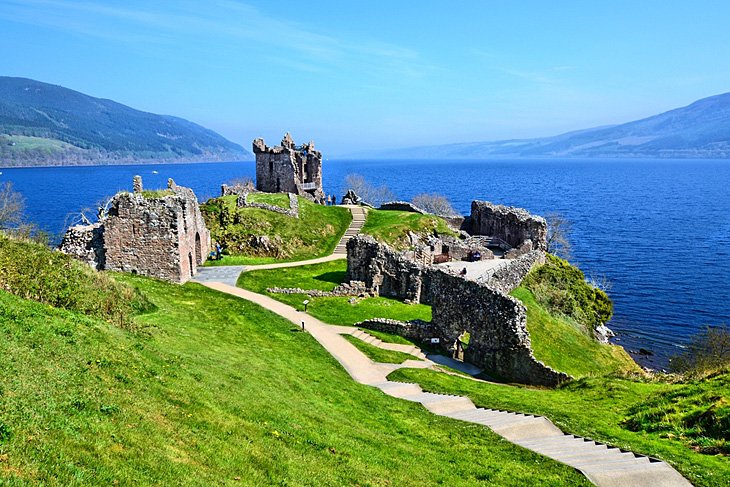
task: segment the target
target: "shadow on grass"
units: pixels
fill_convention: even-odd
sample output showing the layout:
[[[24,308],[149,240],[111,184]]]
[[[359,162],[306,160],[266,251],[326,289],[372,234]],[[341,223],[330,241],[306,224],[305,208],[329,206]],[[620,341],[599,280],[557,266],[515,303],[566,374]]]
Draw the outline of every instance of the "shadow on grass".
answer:
[[[329,282],[338,285],[342,283],[345,277],[346,271],[334,271],[332,272],[327,272],[313,277],[313,279],[324,282]]]

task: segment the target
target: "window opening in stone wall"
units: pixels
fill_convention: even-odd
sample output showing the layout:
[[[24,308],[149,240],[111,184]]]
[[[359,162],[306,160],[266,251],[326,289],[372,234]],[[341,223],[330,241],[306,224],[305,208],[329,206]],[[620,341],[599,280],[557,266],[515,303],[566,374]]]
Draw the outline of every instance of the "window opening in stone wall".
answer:
[[[277,193],[281,191],[280,188],[280,179],[278,176],[277,178],[276,191]]]
[[[202,258],[202,247],[200,234],[196,232],[195,237],[195,261],[197,265],[201,265],[203,263]]]
[[[190,272],[190,276],[193,277],[194,275],[193,258],[192,253],[190,253],[188,254],[189,260]]]
[[[270,159],[269,162],[269,173],[273,173],[273,160]]]

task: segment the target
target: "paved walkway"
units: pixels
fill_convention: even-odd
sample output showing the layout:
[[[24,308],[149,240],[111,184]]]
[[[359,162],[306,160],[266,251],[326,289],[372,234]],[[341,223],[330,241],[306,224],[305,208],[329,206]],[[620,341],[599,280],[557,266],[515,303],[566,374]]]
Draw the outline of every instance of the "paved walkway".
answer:
[[[419,368],[433,367],[434,363],[426,358],[418,348],[409,345],[387,344],[354,327],[335,326],[324,323],[307,314],[266,296],[235,287],[235,282],[240,272],[256,269],[298,266],[325,260],[315,259],[310,261],[230,268],[222,267],[204,268],[218,273],[201,273],[194,279],[210,288],[242,298],[260,305],[300,326],[303,322],[306,330],[337,360],[356,382],[376,387],[390,396],[420,403],[432,413],[486,426],[507,440],[580,470],[591,482],[602,487],[653,486],[687,486],[692,485],[666,463],[562,432],[549,420],[543,417],[476,407],[469,398],[424,392],[418,384],[391,382],[386,379],[392,371],[402,367]],[[341,335],[348,334],[382,348],[410,353],[421,360],[408,360],[401,364],[380,364],[372,361]],[[222,280],[216,281],[216,274]]]

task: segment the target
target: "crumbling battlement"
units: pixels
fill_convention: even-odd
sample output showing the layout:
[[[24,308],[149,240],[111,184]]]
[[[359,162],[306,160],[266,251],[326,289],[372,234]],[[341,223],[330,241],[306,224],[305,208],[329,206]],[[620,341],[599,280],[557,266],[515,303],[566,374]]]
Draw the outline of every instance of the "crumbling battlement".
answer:
[[[448,354],[452,345],[465,331],[471,335],[464,357],[465,361],[489,370],[506,379],[529,384],[554,385],[569,379],[567,375],[557,372],[534,358],[526,325],[526,309],[518,300],[506,294],[518,285],[533,266],[544,261],[544,252],[534,251],[505,264],[499,271],[499,276],[482,283],[470,281],[434,266],[424,266],[410,260],[368,236],[356,236],[347,243],[347,269],[346,280],[362,281],[368,289],[381,295],[422,303],[431,304],[433,318],[429,326],[410,327],[396,323],[385,323],[394,331],[402,331],[410,336],[420,333],[431,333],[430,338],[439,338],[440,345]]]
[[[544,218],[530,214],[526,209],[497,205],[484,201],[473,201],[471,207],[470,227],[469,232],[473,235],[485,235],[503,240],[513,248],[521,247],[527,240],[531,240],[533,249],[547,251],[547,224]]]
[[[280,146],[268,147],[262,138],[258,138],[253,141],[253,149],[256,159],[256,190],[273,193],[287,192],[313,199],[316,203],[324,203],[324,194],[322,186],[322,153],[314,149],[314,141],[297,147],[288,132],[286,133]]]
[[[135,273],[181,283],[190,279],[205,260],[211,244],[209,232],[206,227],[195,194],[191,189],[178,186],[171,179],[168,184],[168,191],[157,195],[146,195],[142,191],[141,178],[135,177],[135,193],[122,192],[114,196],[107,213],[94,225],[70,227],[61,243],[60,250],[90,264],[98,269],[112,270]]]

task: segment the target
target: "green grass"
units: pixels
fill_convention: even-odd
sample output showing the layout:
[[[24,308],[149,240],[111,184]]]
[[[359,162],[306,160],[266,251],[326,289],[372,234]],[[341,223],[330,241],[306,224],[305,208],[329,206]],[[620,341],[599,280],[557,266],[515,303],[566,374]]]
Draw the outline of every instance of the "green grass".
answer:
[[[400,364],[408,360],[419,360],[417,357],[403,352],[387,350],[372,345],[350,335],[343,335],[345,339],[346,339],[373,361],[380,363],[387,363]]]
[[[209,290],[197,284],[171,285],[143,277],[122,276],[120,280],[143,291],[158,309],[139,317],[136,334],[75,312],[61,310],[0,292],[0,485],[308,485],[312,486],[371,485],[588,485],[587,481],[572,469],[501,440],[486,428],[432,415],[418,405],[386,396],[374,388],[355,383],[340,366],[309,334],[295,331],[293,324],[248,302]]]
[[[584,327],[567,318],[550,314],[536,300],[533,294],[527,289],[519,287],[510,294],[519,299],[527,308],[527,325],[535,358],[556,369],[577,378],[589,376],[634,373],[640,373],[640,369],[621,346],[602,344],[587,334]]]
[[[405,321],[416,319],[431,321],[431,307],[423,304],[407,304],[391,298],[378,297],[359,299],[352,305],[349,297],[329,297],[311,298],[304,294],[291,294],[291,295],[268,293],[265,289],[276,287],[298,287],[306,290],[315,289],[330,291],[343,280],[346,269],[346,260],[339,260],[319,264],[279,269],[244,272],[239,278],[237,286],[266,295],[298,309],[303,309],[303,300],[310,300],[307,310],[309,314],[329,324],[342,325],[351,325],[371,318],[387,318]]]
[[[175,194],[173,190],[167,189],[157,189],[155,190],[143,190],[141,194],[144,198],[149,199],[161,199],[167,196],[170,196]]]
[[[727,485],[727,480],[730,476],[730,457],[702,454],[691,450],[679,436],[673,436],[664,431],[631,431],[624,422],[635,415],[635,409],[653,408],[652,399],[681,391],[688,385],[644,382],[638,382],[617,378],[588,378],[575,381],[556,389],[543,389],[477,382],[426,370],[402,369],[391,373],[388,379],[419,383],[427,391],[468,396],[477,406],[546,416],[565,432],[589,437],[612,445],[666,460],[674,466],[694,484],[700,486],[714,486]],[[730,394],[726,380],[724,384],[705,383],[704,394],[723,397],[726,405]]]
[[[407,345],[417,345],[412,341],[398,335],[390,333],[374,330],[369,329],[361,327],[362,330],[386,343],[402,344]]]
[[[236,195],[212,199],[200,206],[211,234],[212,240],[220,242],[224,249],[224,258],[220,261],[209,261],[206,265],[224,265],[257,264],[275,262],[304,260],[321,257],[331,254],[352,220],[350,212],[346,208],[318,205],[299,197],[299,218],[261,209],[236,207]],[[266,236],[269,240],[269,248],[257,247],[251,244],[254,236]],[[283,198],[287,195],[260,195],[259,198]]]
[[[432,215],[423,215],[411,212],[386,210],[368,210],[367,219],[362,229],[362,233],[369,234],[379,241],[387,244],[396,249],[401,250],[410,247],[408,233],[411,232],[422,235],[431,235],[435,234],[456,236],[458,234],[450,229],[443,218]]]
[[[7,149],[17,151],[38,150],[49,153],[58,152],[74,148],[74,146],[60,140],[29,136],[15,135],[0,135],[0,143],[7,147]]]
[[[267,204],[280,207],[286,209],[290,209],[288,194],[284,193],[249,193],[247,199],[249,203],[260,203]]]

